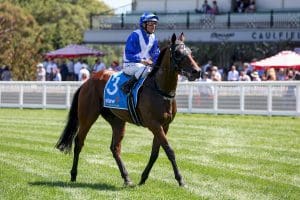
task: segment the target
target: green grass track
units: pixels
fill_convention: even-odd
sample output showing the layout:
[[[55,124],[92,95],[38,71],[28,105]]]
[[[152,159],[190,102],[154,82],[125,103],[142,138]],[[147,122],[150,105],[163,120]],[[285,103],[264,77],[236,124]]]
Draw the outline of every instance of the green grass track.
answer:
[[[0,200],[55,199],[85,200],[92,199],[127,199],[132,200],[149,199],[188,199],[256,199],[267,200],[300,199],[300,118],[286,117],[184,114],[178,114],[170,127],[168,135],[169,141],[176,154],[177,163],[187,185],[185,188],[180,188],[175,179],[171,165],[162,149],[145,185],[131,188],[123,187],[123,182],[116,164],[109,149],[111,138],[111,130],[108,124],[100,117],[94,125],[88,135],[80,158],[76,183],[71,183],[69,173],[72,163],[72,155],[64,155],[54,148],[66,121],[67,110],[4,109],[2,109],[0,111]],[[150,155],[152,140],[152,135],[147,129],[127,124],[125,137],[122,143],[122,157],[132,180],[138,184],[142,172],[148,161]]]

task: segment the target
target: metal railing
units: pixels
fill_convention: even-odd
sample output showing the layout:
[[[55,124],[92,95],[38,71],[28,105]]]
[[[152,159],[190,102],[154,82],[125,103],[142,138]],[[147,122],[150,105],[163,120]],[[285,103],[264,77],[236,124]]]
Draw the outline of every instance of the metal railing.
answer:
[[[184,113],[202,113],[225,114],[238,114],[277,115],[300,116],[300,81],[276,81],[272,82],[267,81],[265,82],[214,82],[210,83],[204,82],[179,82],[176,96],[178,111]],[[70,108],[73,95],[81,83],[79,82],[0,82],[0,108],[34,108],[47,109],[49,108],[66,109]]]
[[[179,13],[159,13],[160,22],[159,23],[159,29],[219,29],[242,28],[300,28],[300,11],[291,11],[287,12],[279,11],[274,11],[272,10],[269,12],[241,13],[232,13],[230,12],[217,15],[201,14],[193,12]],[[134,29],[140,26],[138,24],[140,14],[132,14],[108,15],[96,15],[94,14],[90,16],[90,30],[105,29]]]

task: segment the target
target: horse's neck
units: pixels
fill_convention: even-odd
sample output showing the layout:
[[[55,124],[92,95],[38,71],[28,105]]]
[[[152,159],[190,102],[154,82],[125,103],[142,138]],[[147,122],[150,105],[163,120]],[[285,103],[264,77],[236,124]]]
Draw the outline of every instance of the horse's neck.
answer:
[[[177,85],[178,77],[177,73],[173,70],[171,66],[170,55],[170,51],[167,51],[162,61],[158,71],[156,74],[156,82],[159,89],[166,94],[171,94],[169,95],[175,94]]]

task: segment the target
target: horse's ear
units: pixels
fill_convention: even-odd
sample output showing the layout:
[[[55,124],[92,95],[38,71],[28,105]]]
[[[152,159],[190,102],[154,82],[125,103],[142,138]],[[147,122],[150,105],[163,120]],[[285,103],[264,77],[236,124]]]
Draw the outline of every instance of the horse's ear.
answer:
[[[174,44],[176,40],[176,34],[174,32],[171,39],[171,43]]]
[[[184,41],[185,40],[184,33],[182,32],[179,37],[180,42],[181,41]]]

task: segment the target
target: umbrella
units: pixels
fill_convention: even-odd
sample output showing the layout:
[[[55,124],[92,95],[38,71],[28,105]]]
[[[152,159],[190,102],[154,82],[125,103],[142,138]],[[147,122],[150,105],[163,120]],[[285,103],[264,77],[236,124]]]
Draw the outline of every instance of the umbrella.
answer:
[[[263,59],[259,61],[253,62],[251,64],[254,68],[255,69],[259,70],[261,69],[276,68],[274,69],[283,68],[291,68],[295,69],[300,70],[300,55],[292,51],[282,51],[277,54],[268,58]]]
[[[102,52],[88,47],[83,45],[79,45],[73,44],[74,45],[69,45],[63,48],[52,51],[45,54],[45,57],[48,58],[75,58],[89,56],[103,56],[106,54]]]

